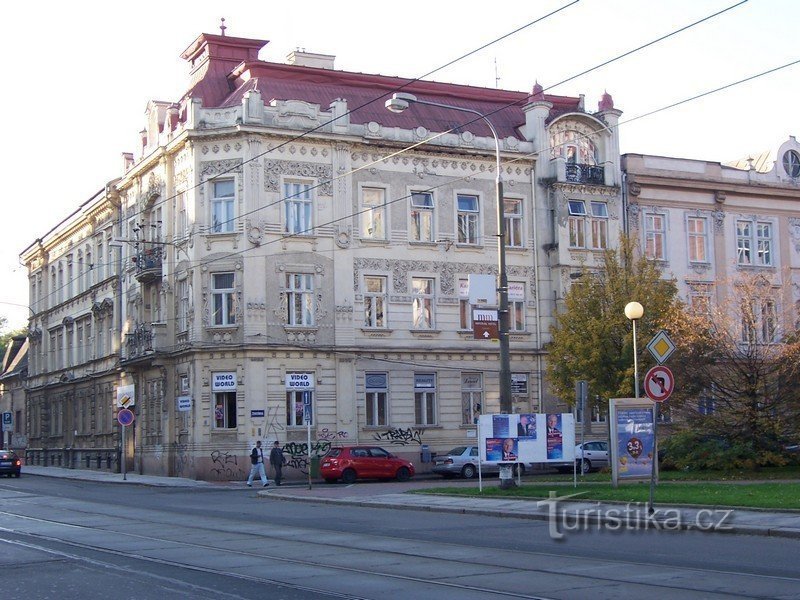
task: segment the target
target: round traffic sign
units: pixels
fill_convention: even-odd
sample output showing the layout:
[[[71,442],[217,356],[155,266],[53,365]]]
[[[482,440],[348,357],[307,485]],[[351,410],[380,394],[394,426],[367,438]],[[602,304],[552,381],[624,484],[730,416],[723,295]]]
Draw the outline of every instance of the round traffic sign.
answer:
[[[674,387],[674,378],[670,369],[662,365],[651,368],[647,373],[644,380],[644,389],[647,397],[656,402],[661,402],[667,399],[672,394]]]
[[[128,409],[124,408],[119,410],[117,415],[117,419],[120,424],[124,426],[128,426],[132,424],[135,418],[134,413]]]

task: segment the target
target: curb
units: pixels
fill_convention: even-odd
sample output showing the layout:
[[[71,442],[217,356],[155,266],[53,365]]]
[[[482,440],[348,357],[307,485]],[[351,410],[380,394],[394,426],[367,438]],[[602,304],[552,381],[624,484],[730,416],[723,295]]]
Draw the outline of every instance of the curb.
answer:
[[[283,501],[292,501],[309,503],[343,505],[400,510],[414,510],[432,512],[521,519],[541,521],[549,521],[549,514],[517,513],[501,509],[488,509],[435,505],[389,504],[384,502],[365,500],[351,500],[276,494],[266,491],[259,491],[257,497]],[[695,528],[689,523],[680,522],[678,527],[666,529],[652,525],[639,529],[644,530],[652,529],[670,533],[681,531],[692,531],[710,534],[732,534],[800,539],[800,529],[789,529],[766,527],[751,525],[729,525],[720,530]],[[601,516],[589,514],[582,517],[588,523],[594,525],[604,524],[608,525],[618,524],[618,522]],[[638,518],[629,522],[636,525],[650,523],[648,519],[642,519]],[[705,505],[703,509],[713,509]]]

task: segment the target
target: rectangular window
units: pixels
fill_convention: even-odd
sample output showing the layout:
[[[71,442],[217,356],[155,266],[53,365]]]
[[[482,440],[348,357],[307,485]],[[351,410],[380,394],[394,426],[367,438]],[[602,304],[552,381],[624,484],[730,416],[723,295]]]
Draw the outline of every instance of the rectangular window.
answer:
[[[304,402],[310,402],[312,409],[311,414],[313,426],[314,414],[313,406],[314,394],[312,390],[286,390],[287,425],[291,427],[305,426],[304,415]]]
[[[708,236],[707,219],[700,217],[689,217],[687,220],[689,261],[704,263],[708,262],[707,252],[708,244]]]
[[[234,231],[234,203],[235,195],[234,180],[230,179],[215,181],[212,183],[213,195],[211,206],[212,206],[212,226],[211,231],[214,233],[228,233]]]
[[[525,331],[525,300],[524,293],[525,287],[523,282],[509,282],[508,286],[509,322],[509,331]]]
[[[602,202],[590,202],[592,212],[590,221],[591,237],[591,248],[596,249],[604,249],[607,247],[608,229],[608,213],[607,204]]]
[[[387,327],[386,313],[387,299],[387,278],[382,276],[366,276],[364,280],[365,293],[364,294],[364,326],[368,328],[383,328]]]
[[[468,279],[459,279],[459,328],[462,330],[472,330],[472,308],[469,301],[469,290]]]
[[[232,325],[236,323],[235,317],[234,300],[235,296],[234,281],[234,273],[217,273],[212,275],[212,286],[213,312],[211,322],[212,325]]]
[[[653,260],[666,260],[666,222],[665,215],[661,214],[650,213],[645,215],[644,219],[645,229],[645,253],[647,258]]]
[[[569,238],[569,244],[571,248],[586,248],[585,235],[585,224],[586,214],[585,203],[581,201],[572,200],[568,202],[568,208],[569,216],[568,220]]]
[[[184,332],[188,330],[189,326],[189,322],[188,318],[189,312],[189,283],[188,279],[178,280],[178,290],[177,327],[179,332]]]
[[[505,227],[505,242],[507,247],[514,247],[519,248],[523,247],[522,206],[522,199],[517,199],[503,198],[503,204]]]
[[[95,269],[96,276],[95,283],[98,283],[103,280],[106,271],[105,267],[104,250],[104,236],[102,234],[96,238]]]
[[[741,305],[742,342],[749,344],[767,344],[774,343],[777,331],[777,310],[775,300],[767,298],[743,303]]]
[[[468,244],[475,245],[479,243],[479,202],[477,196],[471,195],[457,194],[457,240],[459,244]]]
[[[704,415],[710,415],[714,414],[715,410],[715,402],[713,398],[709,397],[700,397],[698,401],[698,410],[699,414]]]
[[[65,360],[64,331],[62,328],[58,328],[56,335],[56,358],[57,356],[56,367],[58,369],[62,369],[66,366],[64,364]]]
[[[181,192],[177,194],[175,201],[176,225],[176,233],[177,241],[179,242],[184,240],[188,234],[188,219],[186,203],[186,192]]]
[[[739,265],[772,266],[773,262],[772,257],[772,224],[767,222],[753,222],[745,220],[738,220],[736,224],[737,260]]]
[[[434,295],[434,279],[424,278],[412,278],[412,329],[432,329],[434,324],[433,317]]]
[[[362,230],[361,234],[363,239],[371,239],[382,240],[386,238],[385,225],[385,189],[379,188],[364,187],[362,190],[362,207],[361,214]]]
[[[81,364],[85,362],[84,329],[82,321],[77,323],[76,330],[76,363]]]
[[[467,425],[476,424],[482,409],[483,399],[483,385],[481,373],[462,373],[461,380],[462,406],[462,424]]]
[[[365,374],[366,392],[366,424],[369,426],[383,426],[388,425],[388,373],[371,373],[369,372]]]
[[[313,226],[312,217],[313,200],[311,183],[306,182],[286,182],[284,185],[284,231],[289,234],[306,235],[311,235]]]
[[[218,429],[233,429],[237,427],[237,407],[236,392],[214,392],[214,426]]]
[[[286,273],[286,280],[287,310],[287,319],[286,324],[290,326],[314,326],[314,302],[313,275],[309,274]]]
[[[415,421],[417,425],[436,425],[436,377],[435,373],[414,373],[414,380]]]
[[[411,241],[424,242],[434,242],[434,201],[432,193],[428,192],[413,192],[411,195],[411,204],[409,228]]]

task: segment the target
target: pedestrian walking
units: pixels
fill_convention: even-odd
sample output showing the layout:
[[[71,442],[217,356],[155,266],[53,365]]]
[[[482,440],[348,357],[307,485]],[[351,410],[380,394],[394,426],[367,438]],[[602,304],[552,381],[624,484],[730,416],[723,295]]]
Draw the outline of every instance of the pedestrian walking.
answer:
[[[286,460],[282,450],[278,441],[275,441],[271,450],[269,459],[270,463],[274,470],[274,479],[277,486],[281,486],[282,472],[282,467],[286,464]]]
[[[252,464],[249,476],[247,480],[247,486],[252,488],[252,483],[255,476],[258,474],[264,487],[268,487],[269,483],[265,470],[264,458],[261,441],[257,441],[255,446],[250,453],[251,463]]]

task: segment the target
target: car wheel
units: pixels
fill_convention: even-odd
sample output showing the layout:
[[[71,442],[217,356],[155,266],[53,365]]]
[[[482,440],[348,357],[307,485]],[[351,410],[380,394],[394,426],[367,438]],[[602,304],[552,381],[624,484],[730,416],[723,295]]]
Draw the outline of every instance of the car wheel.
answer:
[[[525,465],[520,463],[521,464],[515,464],[514,467],[514,472],[513,470],[514,475],[524,476],[525,474]]]
[[[461,473],[463,478],[470,479],[474,478],[476,474],[476,470],[474,466],[470,464],[466,464],[462,469]]]
[[[335,478],[325,478],[325,482],[329,484],[333,484],[336,483],[337,479]]]
[[[591,462],[587,459],[583,459],[580,470],[582,474],[586,474],[590,472],[591,468]]]
[[[355,470],[351,469],[346,469],[342,474],[342,481],[346,484],[352,484],[356,482],[357,476]]]
[[[396,477],[397,481],[408,481],[410,478],[410,470],[406,467],[400,467],[396,473]]]

